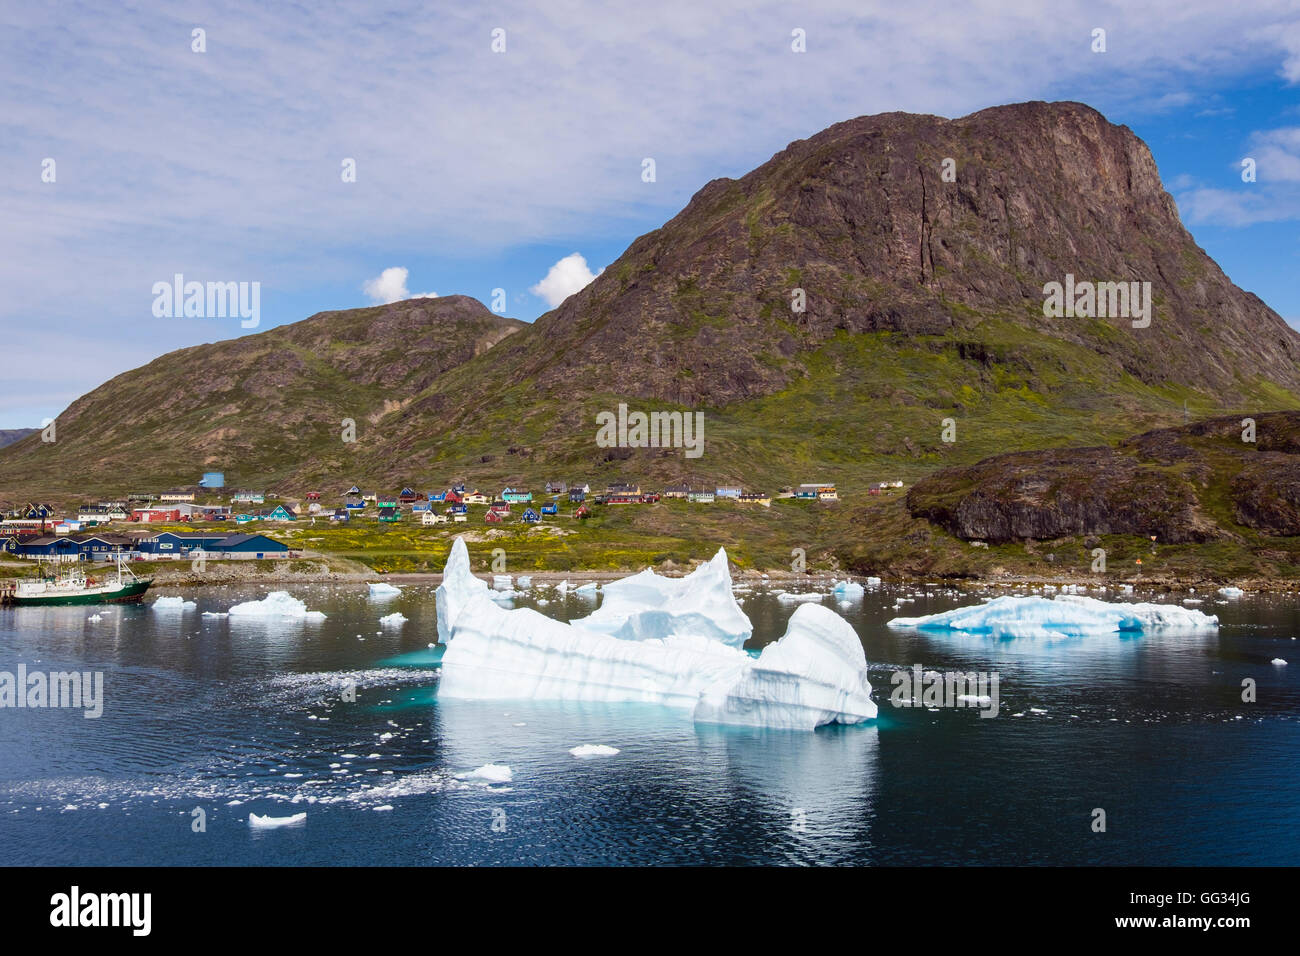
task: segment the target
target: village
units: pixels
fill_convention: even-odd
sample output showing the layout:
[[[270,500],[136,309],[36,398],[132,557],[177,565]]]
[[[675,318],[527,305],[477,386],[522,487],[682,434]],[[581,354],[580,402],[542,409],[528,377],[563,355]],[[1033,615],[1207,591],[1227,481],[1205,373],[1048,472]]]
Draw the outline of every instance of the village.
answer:
[[[45,561],[87,561],[192,559],[199,554],[210,560],[296,559],[301,553],[255,528],[301,521],[340,524],[363,520],[391,526],[402,522],[431,526],[466,523],[539,525],[552,520],[582,521],[592,516],[592,508],[645,505],[669,499],[693,504],[771,507],[774,498],[805,502],[835,502],[840,498],[834,482],[809,482],[783,488],[775,495],[731,485],[677,483],[653,491],[635,483],[611,483],[598,492],[586,481],[550,481],[537,493],[523,486],[508,486],[490,493],[460,480],[438,491],[419,491],[407,486],[396,493],[369,492],[354,484],[328,502],[322,491],[310,490],[297,496],[245,489],[225,493],[222,473],[207,473],[195,487],[127,494],[123,499],[86,503],[64,514],[48,504],[33,502],[7,509],[0,520],[0,551],[15,557]],[[180,531],[170,528],[151,531],[146,525],[235,524],[237,531]],[[902,488],[902,481],[876,483],[868,488],[869,495]]]

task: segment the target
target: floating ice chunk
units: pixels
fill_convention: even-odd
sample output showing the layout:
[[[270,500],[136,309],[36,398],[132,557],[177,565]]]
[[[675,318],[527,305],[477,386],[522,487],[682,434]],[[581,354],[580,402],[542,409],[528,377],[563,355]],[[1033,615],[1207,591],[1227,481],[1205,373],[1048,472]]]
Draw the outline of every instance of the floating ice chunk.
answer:
[[[507,765],[497,764],[487,764],[472,771],[456,774],[457,779],[464,780],[479,780],[489,783],[508,783],[513,781],[512,769]]]
[[[1038,597],[998,597],[981,604],[916,618],[895,618],[888,622],[890,627],[910,627],[925,630],[947,630],[1007,637],[1031,636],[1052,633],[1072,636],[1167,629],[1197,630],[1218,627],[1218,618],[1196,610],[1173,605],[1112,603],[1083,596],[1061,595],[1053,599]]]
[[[401,594],[400,588],[385,582],[375,582],[368,585],[370,598],[385,598],[394,597]]]
[[[459,535],[454,542],[444,572],[442,581],[435,593],[438,640],[444,644],[450,640],[451,630],[464,605],[479,595],[486,595],[489,590],[486,583],[474,576],[470,568],[467,546]]]
[[[779,601],[786,603],[800,603],[820,601],[824,596],[818,592],[788,592],[783,590],[776,592],[776,596]]]
[[[238,604],[230,608],[228,615],[232,617],[265,618],[295,618],[313,620],[324,620],[326,616],[323,612],[307,610],[305,603],[285,591],[275,591],[269,593],[266,598],[259,601],[251,601]]]
[[[577,758],[581,758],[611,756],[617,755],[620,751],[620,749],[605,745],[599,745],[583,744],[570,749],[568,753]]]
[[[1287,666],[1287,661],[1283,659],[1279,658],[1275,658],[1271,660],[1271,664],[1278,666]]]
[[[98,622],[102,620],[102,616],[98,614],[95,614],[90,616],[87,620],[90,622]]]
[[[517,578],[516,587],[521,590],[525,590],[531,587],[532,580],[531,576],[522,575]]]
[[[400,612],[394,612],[380,618],[379,623],[385,627],[399,627],[409,620]]]
[[[575,588],[575,593],[585,593],[597,591],[599,588],[599,584],[595,582],[587,582]]]
[[[305,822],[307,815],[306,811],[283,817],[261,816],[250,813],[248,817],[248,826],[258,828],[271,828],[288,826],[300,824]]]
[[[574,621],[575,626],[627,640],[665,639],[676,636],[700,637],[736,648],[742,647],[752,634],[752,625],[737,602],[733,593],[725,550],[720,548],[715,557],[682,578],[667,578],[647,569],[635,575],[606,583],[602,590],[603,599],[601,607],[588,616]]]
[[[1243,596],[1245,593],[1243,589],[1233,586],[1229,586],[1218,589],[1218,593],[1224,597],[1235,598]]]
[[[835,582],[832,588],[832,593],[838,598],[842,600],[848,600],[859,599],[863,597],[865,593],[865,588],[859,583],[849,580]]]
[[[151,605],[154,610],[161,611],[173,611],[192,610],[197,606],[195,601],[188,601],[179,596],[160,596]]]
[[[698,630],[691,632],[684,616],[662,608],[637,610],[648,595],[662,598],[661,581],[643,574],[607,585],[607,600],[616,610],[567,625],[527,608],[508,610],[493,604],[483,587],[471,596],[454,592],[448,596],[459,609],[442,662],[438,694],[444,698],[570,700],[653,703],[689,710],[697,721],[810,730],[829,722],[856,723],[876,717],[861,641],[849,623],[825,607],[809,605],[796,609],[785,635],[754,658],[735,644],[738,631],[749,633],[749,620],[736,608],[740,620],[725,629],[717,624],[718,607],[691,610],[689,600],[681,599]],[[453,551],[444,581],[466,581],[456,563],[469,559]],[[720,588],[710,583],[708,590],[732,600],[728,581],[723,577]],[[592,629],[591,621],[609,630]]]
[[[882,585],[882,579],[874,576],[868,576],[866,580],[867,586],[876,587]]]
[[[494,575],[493,580],[493,587],[498,590],[503,591],[512,590],[513,584],[513,576],[508,575]]]

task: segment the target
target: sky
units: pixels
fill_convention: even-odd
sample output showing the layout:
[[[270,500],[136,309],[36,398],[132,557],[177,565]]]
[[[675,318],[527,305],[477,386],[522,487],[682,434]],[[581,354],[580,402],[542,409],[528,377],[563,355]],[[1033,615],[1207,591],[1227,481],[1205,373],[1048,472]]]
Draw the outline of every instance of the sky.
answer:
[[[1147,141],[1189,231],[1231,278],[1300,328],[1300,3],[1146,0],[1142,3],[1028,2],[729,2],[365,3],[161,2],[23,4],[0,0],[0,428],[35,427],[105,380],[177,348],[245,335],[322,312],[423,295],[468,294],[488,303],[501,288],[505,313],[531,322],[612,263],[633,239],[670,219],[709,179],[741,176],[796,140],[855,116],[897,110],[957,117],[991,106],[1029,100],[1075,100],[1089,104]],[[250,330],[238,316],[185,317],[160,308],[158,288],[179,273],[188,281],[258,283],[258,326]],[[1246,158],[1254,159],[1254,181],[1242,181]]]

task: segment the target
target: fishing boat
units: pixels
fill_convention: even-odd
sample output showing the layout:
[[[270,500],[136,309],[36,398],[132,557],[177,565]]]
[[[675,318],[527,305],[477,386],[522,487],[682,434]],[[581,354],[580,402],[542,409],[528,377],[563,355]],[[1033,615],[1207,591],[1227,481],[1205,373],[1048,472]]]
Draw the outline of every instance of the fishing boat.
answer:
[[[120,554],[117,558],[116,573],[88,574],[76,565],[43,574],[40,578],[15,581],[0,592],[0,599],[6,604],[18,606],[49,606],[139,603],[153,582],[152,578],[140,579],[130,569],[125,567]]]

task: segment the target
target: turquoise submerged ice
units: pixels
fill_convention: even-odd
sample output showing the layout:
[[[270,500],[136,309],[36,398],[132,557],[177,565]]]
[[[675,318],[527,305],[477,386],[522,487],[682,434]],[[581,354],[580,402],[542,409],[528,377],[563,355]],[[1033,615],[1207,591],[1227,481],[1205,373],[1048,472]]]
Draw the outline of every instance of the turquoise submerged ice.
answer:
[[[1046,633],[1068,636],[1079,636],[1163,630],[1200,630],[1217,628],[1218,617],[1180,606],[1143,603],[1112,603],[1078,595],[1061,595],[1053,599],[1038,597],[999,597],[979,605],[954,609],[943,613],[913,618],[896,617],[888,623],[892,627],[907,627],[925,630],[944,630],[1007,637],[1030,637]]]
[[[607,604],[588,618],[564,624],[528,608],[504,609],[490,599],[486,585],[471,574],[466,546],[457,538],[436,596],[440,640],[447,644],[437,692],[443,698],[568,700],[653,703],[689,711],[697,722],[807,730],[829,723],[856,724],[876,717],[862,644],[852,626],[833,611],[817,605],[803,605],[792,615],[784,635],[753,658],[740,648],[752,627],[732,596],[724,551],[686,578],[668,579],[647,572],[604,586]]]

